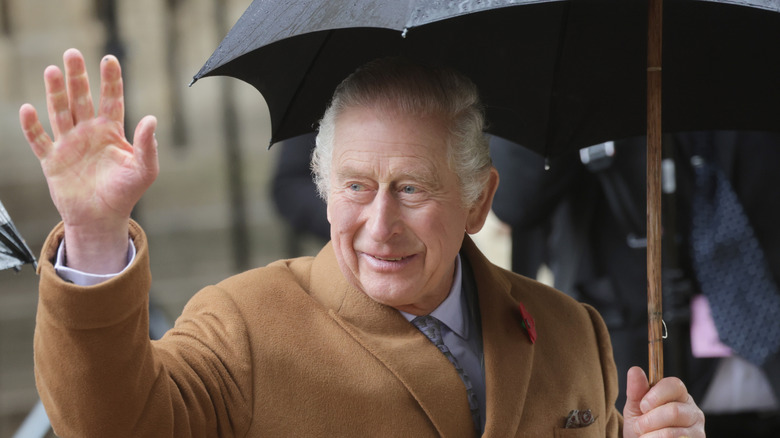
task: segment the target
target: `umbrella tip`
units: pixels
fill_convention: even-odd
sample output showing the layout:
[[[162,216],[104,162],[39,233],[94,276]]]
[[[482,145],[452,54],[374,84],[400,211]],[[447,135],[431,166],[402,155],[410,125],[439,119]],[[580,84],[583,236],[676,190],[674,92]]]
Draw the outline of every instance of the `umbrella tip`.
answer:
[[[188,83],[188,87],[192,87],[194,83],[198,80],[196,77],[193,77],[193,78],[189,84]]]

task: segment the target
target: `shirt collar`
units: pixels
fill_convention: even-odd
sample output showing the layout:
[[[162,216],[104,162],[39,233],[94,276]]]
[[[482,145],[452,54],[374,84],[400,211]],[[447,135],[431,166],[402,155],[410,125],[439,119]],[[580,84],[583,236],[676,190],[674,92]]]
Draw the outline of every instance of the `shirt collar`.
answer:
[[[464,339],[468,339],[468,325],[466,320],[468,313],[465,308],[465,302],[462,291],[462,272],[460,255],[458,254],[455,261],[455,272],[453,278],[453,284],[447,297],[430,315],[439,320],[459,336]],[[417,316],[406,312],[400,311],[408,321],[411,321]]]

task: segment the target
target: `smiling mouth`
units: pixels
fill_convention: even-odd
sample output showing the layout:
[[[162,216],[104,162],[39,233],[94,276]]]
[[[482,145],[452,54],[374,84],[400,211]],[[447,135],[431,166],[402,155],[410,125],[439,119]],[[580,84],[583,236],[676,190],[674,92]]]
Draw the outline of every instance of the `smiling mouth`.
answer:
[[[370,256],[377,260],[384,261],[393,262],[400,261],[409,257],[398,257],[388,258],[376,256]]]
[[[414,260],[416,256],[415,254],[404,256],[379,256],[366,253],[362,253],[366,262],[367,262],[370,270],[379,273],[383,273],[387,274],[398,273],[405,269]]]

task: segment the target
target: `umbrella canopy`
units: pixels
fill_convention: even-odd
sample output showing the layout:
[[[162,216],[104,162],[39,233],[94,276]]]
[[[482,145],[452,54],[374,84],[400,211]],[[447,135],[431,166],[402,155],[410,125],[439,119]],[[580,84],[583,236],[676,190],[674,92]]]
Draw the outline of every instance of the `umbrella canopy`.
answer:
[[[234,76],[255,86],[266,100],[271,114],[272,143],[314,130],[337,84],[361,64],[379,56],[402,55],[436,64],[445,64],[464,72],[476,82],[486,103],[489,131],[547,156],[609,140],[644,134],[646,129],[647,1],[595,0],[544,1],[522,0],[448,2],[433,0],[384,1],[380,0],[254,0],[194,79],[215,75]],[[663,84],[664,128],[666,132],[712,129],[780,130],[780,108],[780,43],[780,2],[776,0],[711,1],[667,0],[664,10]]]
[[[30,263],[37,267],[37,263],[33,254],[18,231],[2,203],[0,201],[0,271],[12,268],[18,272],[24,264]]]

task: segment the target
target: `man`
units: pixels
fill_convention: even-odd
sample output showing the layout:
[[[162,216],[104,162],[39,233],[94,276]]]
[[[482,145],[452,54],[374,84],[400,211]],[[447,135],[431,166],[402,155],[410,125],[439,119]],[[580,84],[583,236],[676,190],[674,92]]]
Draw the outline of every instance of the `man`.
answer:
[[[314,161],[321,191],[327,196],[332,241],[317,257],[282,261],[230,278],[195,295],[171,331],[154,343],[147,336],[148,247],[142,229],[129,220],[130,210],[158,174],[154,117],[144,117],[136,128],[133,146],[124,139],[121,72],[116,58],[107,55],[101,63],[102,90],[98,113],[94,118],[83,57],[72,48],[64,54],[65,76],[55,66],[45,69],[47,99],[55,143],[44,131],[31,105],[20,109],[21,126],[42,167],[63,223],[53,231],[43,250],[38,321],[36,331],[36,373],[39,392],[57,433],[63,436],[497,436],[549,436],[566,427],[586,427],[593,436],[637,436],[667,427],[668,436],[703,436],[703,416],[679,380],[669,377],[650,389],[640,368],[630,371],[624,420],[614,407],[616,380],[608,334],[596,312],[556,291],[491,265],[464,234],[478,231],[486,218],[499,177],[490,163],[475,86],[459,75],[394,61],[374,62],[341,84],[321,124]],[[416,319],[431,314],[440,320]]]

